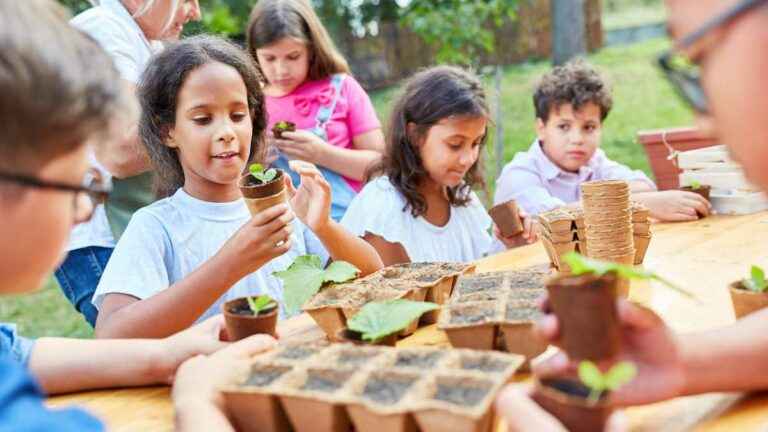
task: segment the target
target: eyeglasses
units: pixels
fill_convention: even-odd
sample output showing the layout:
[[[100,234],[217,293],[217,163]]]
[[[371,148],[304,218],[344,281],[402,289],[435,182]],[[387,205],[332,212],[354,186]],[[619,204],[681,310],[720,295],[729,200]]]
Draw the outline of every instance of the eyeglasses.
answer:
[[[74,192],[73,197],[74,223],[81,223],[89,221],[93,215],[95,207],[100,204],[105,202],[111,190],[111,183],[101,175],[97,170],[93,169],[87,172],[83,184],[78,186],[60,182],[43,180],[33,177],[19,174],[5,173],[0,173],[0,181],[6,181],[15,183],[24,186],[42,189],[52,189],[56,190]]]
[[[701,83],[699,65],[682,55],[681,51],[691,46],[713,30],[731,22],[736,18],[767,2],[768,0],[744,0],[730,9],[706,22],[701,28],[683,37],[676,46],[660,55],[657,60],[660,67],[679,95],[697,111],[703,113],[709,113],[709,104]]]

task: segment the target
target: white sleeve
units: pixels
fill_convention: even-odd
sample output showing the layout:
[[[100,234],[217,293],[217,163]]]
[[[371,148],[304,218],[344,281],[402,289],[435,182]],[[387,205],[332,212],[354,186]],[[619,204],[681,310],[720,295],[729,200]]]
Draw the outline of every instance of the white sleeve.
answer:
[[[140,77],[143,71],[139,64],[140,55],[137,50],[137,41],[133,40],[130,31],[124,28],[124,24],[117,20],[105,15],[95,15],[87,19],[73,21],[73,25],[96,40],[111,58],[122,78],[135,84],[139,82]]]
[[[152,214],[141,210],[133,215],[124,233],[118,242],[110,258],[94,294],[92,302],[99,309],[106,295],[112,293],[118,293],[130,295],[140,299],[145,299],[165,289],[170,285],[169,268],[173,261],[172,257],[173,251],[170,237],[160,221]]]
[[[363,190],[354,198],[341,221],[342,225],[354,235],[361,237],[368,233],[376,235],[391,243],[399,243],[407,248],[408,239],[407,230],[412,227],[414,221],[409,208],[404,210],[406,202],[404,198],[386,178],[380,177],[365,186]]]

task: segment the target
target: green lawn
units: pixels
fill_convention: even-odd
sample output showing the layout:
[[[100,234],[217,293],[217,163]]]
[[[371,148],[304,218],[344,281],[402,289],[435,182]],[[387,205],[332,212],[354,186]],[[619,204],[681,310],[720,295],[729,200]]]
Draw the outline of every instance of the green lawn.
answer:
[[[668,41],[660,39],[634,45],[607,49],[589,57],[590,61],[602,69],[614,84],[614,109],[605,123],[603,147],[610,157],[630,166],[648,171],[648,164],[642,148],[635,140],[636,130],[690,124],[693,115],[677,98],[652,63],[655,54],[668,46]],[[0,301],[0,322],[10,321],[18,323],[22,334],[33,337],[52,335],[79,337],[89,337],[93,334],[89,327],[67,302],[52,279],[43,289],[30,295],[3,297]],[[505,149],[504,160],[509,161],[514,153],[528,147],[534,136],[531,94],[535,81],[550,65],[542,61],[507,67],[504,74],[502,90],[502,106]],[[390,103],[398,88],[392,88],[371,94],[380,117],[384,120],[388,117]],[[494,170],[488,170],[489,186],[493,187]],[[494,167],[494,155],[489,153],[488,166]],[[491,81],[487,81],[490,89]]]

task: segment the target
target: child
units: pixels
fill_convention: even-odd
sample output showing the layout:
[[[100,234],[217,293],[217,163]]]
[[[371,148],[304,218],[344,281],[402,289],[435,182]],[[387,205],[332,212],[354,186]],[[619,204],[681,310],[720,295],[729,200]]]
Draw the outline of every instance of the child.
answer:
[[[477,78],[459,68],[442,66],[422,71],[409,80],[403,93],[395,104],[389,125],[387,154],[383,163],[376,171],[382,175],[369,183],[351,204],[342,222],[345,227],[374,246],[386,265],[404,262],[443,261],[468,262],[479,258],[489,251],[491,240],[488,231],[492,224],[489,216],[471,188],[484,186],[480,153],[487,136],[488,110],[482,85]],[[524,238],[530,238],[530,220],[526,218]]]
[[[259,157],[265,129],[264,100],[257,72],[248,56],[235,46],[217,38],[195,37],[170,46],[151,61],[138,88],[142,109],[140,134],[159,176],[160,192],[170,196],[138,211],[117,245],[94,296],[94,303],[100,312],[95,331],[98,337],[160,337],[188,327],[195,322],[218,312],[222,303],[230,299],[247,295],[268,294],[280,303],[280,316],[285,318],[282,285],[271,273],[287,268],[297,256],[308,254],[350,262],[366,274],[381,268],[381,261],[372,247],[350,234],[329,218],[330,198],[329,187],[315,167],[305,161],[291,164],[302,177],[298,192],[289,184],[292,211],[286,204],[276,205],[252,217],[240,193],[238,181],[249,163]],[[293,221],[293,211],[304,223]]]
[[[580,200],[580,183],[592,180],[620,179],[628,181],[633,194],[632,199],[648,206],[654,218],[662,220],[696,220],[698,212],[705,215],[709,213],[709,203],[696,193],[678,191],[657,191],[654,183],[642,171],[634,171],[609,159],[599,147],[603,122],[611,110],[612,102],[610,90],[600,75],[583,61],[578,60],[556,68],[542,78],[535,91],[533,98],[536,113],[536,128],[538,137],[527,152],[517,154],[513,160],[505,166],[498,180],[494,202],[498,203],[513,199],[530,214],[536,214]]]
[[[44,0],[0,1],[0,120],[4,126],[0,131],[0,235],[6,241],[0,242],[0,292],[7,295],[31,290],[39,286],[60,260],[74,221],[85,220],[94,213],[88,194],[102,195],[107,191],[97,184],[83,184],[88,166],[88,141],[100,142],[108,138],[100,133],[123,109],[118,75],[110,60],[97,45],[68,25],[63,8],[54,2]],[[100,422],[79,409],[48,410],[44,405],[44,395],[97,388],[169,384],[174,375],[190,380],[189,374],[177,374],[177,367],[187,358],[215,351],[225,345],[217,338],[222,325],[220,316],[197,327],[162,340],[92,340],[57,338],[43,338],[33,341],[19,337],[12,325],[0,325],[0,429],[19,431],[87,431],[104,430]],[[263,336],[230,346],[239,349],[248,348],[251,352],[268,348],[273,342]],[[174,396],[179,401],[201,396],[198,387],[179,390]],[[189,418],[190,412],[180,412],[181,418]]]
[[[271,142],[281,153],[275,163],[279,168],[287,169],[287,159],[298,159],[316,164],[332,187],[332,206],[331,215],[336,221],[340,220],[354,196],[361,190],[366,171],[370,166],[379,161],[384,150],[384,141],[380,124],[368,95],[351,75],[347,63],[337,50],[308,1],[302,0],[260,0],[253,9],[247,31],[248,48],[265,80],[266,105],[269,131],[279,122],[287,121],[295,124],[296,132],[283,132],[279,138],[270,136]],[[293,173],[294,185],[299,178]]]

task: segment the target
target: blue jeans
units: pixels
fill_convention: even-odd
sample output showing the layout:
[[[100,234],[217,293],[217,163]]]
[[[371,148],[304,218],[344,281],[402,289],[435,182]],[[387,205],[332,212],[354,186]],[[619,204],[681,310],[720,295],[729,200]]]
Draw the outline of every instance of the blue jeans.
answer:
[[[108,261],[114,248],[96,247],[86,247],[70,251],[62,264],[54,273],[64,294],[77,311],[82,314],[91,326],[95,326],[98,311],[91,302],[94,293]]]

